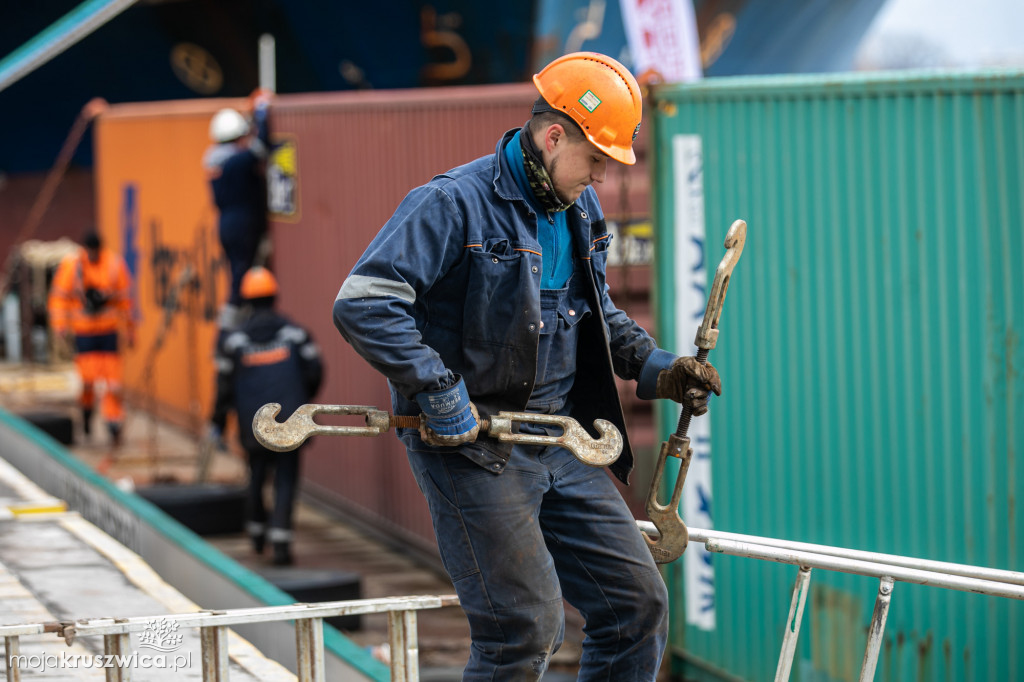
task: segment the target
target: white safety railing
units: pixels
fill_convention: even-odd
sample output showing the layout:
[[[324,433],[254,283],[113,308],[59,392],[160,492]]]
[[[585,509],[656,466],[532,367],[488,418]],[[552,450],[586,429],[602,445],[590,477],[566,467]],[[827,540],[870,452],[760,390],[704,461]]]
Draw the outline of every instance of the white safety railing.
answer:
[[[130,634],[150,628],[154,619],[176,624],[180,628],[200,628],[203,682],[226,682],[228,678],[228,626],[275,621],[295,621],[297,664],[297,674],[299,682],[325,682],[323,620],[329,617],[388,612],[388,635],[391,654],[391,682],[415,682],[419,681],[417,614],[420,610],[459,605],[456,595],[429,595],[240,609],[142,617],[93,619],[89,620],[0,626],[0,636],[4,637],[7,682],[19,682],[20,637],[55,633],[70,645],[78,637],[103,636],[104,655],[130,659]],[[106,681],[129,682],[132,670],[126,665],[107,669]]]
[[[893,555],[696,528],[688,530],[690,542],[702,542],[708,551],[795,565],[799,567],[775,678],[776,682],[782,682],[789,679],[804,608],[809,589],[811,570],[815,568],[874,577],[880,580],[859,680],[865,682],[873,680],[894,585],[897,581],[1020,600],[1024,600],[1024,573]],[[659,532],[652,522],[636,521],[639,527],[654,538]]]
[[[299,682],[325,682],[323,620],[329,617],[388,612],[388,636],[391,653],[391,681],[396,682],[417,682],[419,678],[417,611],[459,605],[457,595],[428,595],[175,614],[117,619],[113,618],[0,626],[0,637],[4,638],[7,682],[19,682],[20,638],[55,633],[70,645],[78,637],[103,636],[105,656],[130,658],[130,634],[147,630],[155,619],[200,630],[203,682],[226,682],[228,678],[227,634],[229,626],[274,621],[295,621],[297,672]],[[873,577],[880,580],[859,679],[866,682],[874,678],[893,589],[897,581],[1020,600],[1024,600],[1024,573],[718,531],[688,528],[690,542],[703,542],[708,551],[795,565],[799,567],[775,678],[777,682],[789,680],[810,582],[811,570],[815,568]],[[129,666],[107,668],[107,682],[126,682],[131,679]],[[637,520],[637,525],[651,537],[659,536],[653,523]]]

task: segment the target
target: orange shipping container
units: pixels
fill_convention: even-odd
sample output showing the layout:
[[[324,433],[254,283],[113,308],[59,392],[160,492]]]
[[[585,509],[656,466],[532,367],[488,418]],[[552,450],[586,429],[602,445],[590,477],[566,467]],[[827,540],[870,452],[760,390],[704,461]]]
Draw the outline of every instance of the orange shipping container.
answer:
[[[136,346],[126,355],[125,384],[128,391],[167,419],[198,429],[209,412],[214,388],[213,349],[215,343],[217,310],[227,291],[226,265],[217,236],[217,213],[200,163],[207,144],[210,117],[223,106],[245,109],[246,100],[193,100],[189,101],[114,105],[98,119],[94,134],[97,223],[106,243],[124,255],[135,278],[138,326]]]

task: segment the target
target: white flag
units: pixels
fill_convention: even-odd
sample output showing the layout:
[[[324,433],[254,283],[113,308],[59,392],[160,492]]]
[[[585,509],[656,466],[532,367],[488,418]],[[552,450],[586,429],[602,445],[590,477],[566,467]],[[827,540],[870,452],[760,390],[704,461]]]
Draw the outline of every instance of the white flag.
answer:
[[[634,66],[633,71],[639,80],[648,75],[653,75],[662,82],[685,82],[699,80],[702,76],[702,68],[699,42],[693,5],[690,0],[620,0],[620,4],[626,35]]]

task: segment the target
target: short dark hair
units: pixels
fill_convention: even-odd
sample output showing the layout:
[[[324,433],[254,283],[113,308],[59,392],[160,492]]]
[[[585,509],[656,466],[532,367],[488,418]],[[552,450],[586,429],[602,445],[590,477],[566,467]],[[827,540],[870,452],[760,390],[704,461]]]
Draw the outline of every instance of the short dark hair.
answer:
[[[247,305],[253,309],[262,309],[273,308],[276,303],[276,295],[266,296],[248,299],[244,300],[244,305]]]
[[[534,113],[531,118],[531,130],[544,130],[549,126],[555,124],[561,124],[566,131],[568,137],[575,142],[581,141],[585,139],[584,133],[577,123],[570,116],[554,110],[548,110]]]
[[[84,233],[82,241],[83,246],[89,249],[97,249],[101,247],[102,242],[98,232],[94,228],[90,228]]]
[[[572,141],[581,141],[585,137],[580,125],[567,114],[548,103],[543,96],[539,96],[533,104],[531,112],[531,129],[537,130],[544,129],[553,124],[561,124]]]

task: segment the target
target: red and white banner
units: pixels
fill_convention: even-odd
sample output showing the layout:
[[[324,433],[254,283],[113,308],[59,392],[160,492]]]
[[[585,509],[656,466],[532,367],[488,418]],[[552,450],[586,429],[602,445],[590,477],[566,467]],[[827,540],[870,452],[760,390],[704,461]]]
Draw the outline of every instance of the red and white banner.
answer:
[[[662,82],[685,82],[698,80],[703,76],[699,42],[693,3],[689,0],[620,0],[620,4],[626,35],[633,61],[633,71],[639,79],[650,76]]]

